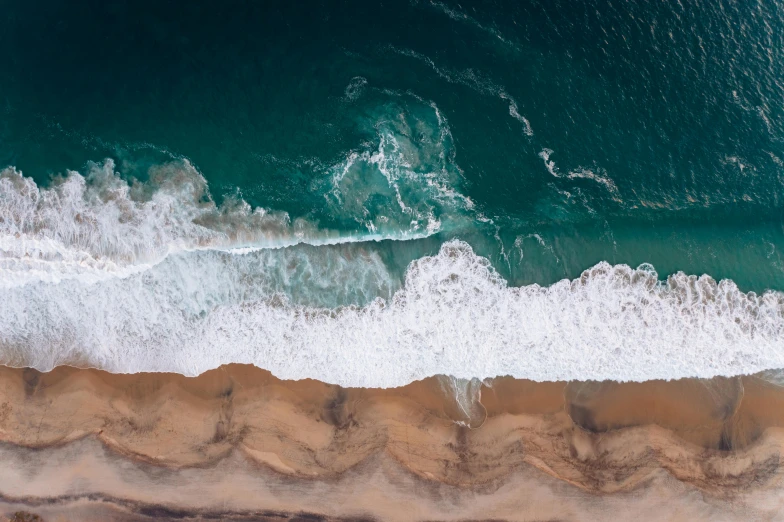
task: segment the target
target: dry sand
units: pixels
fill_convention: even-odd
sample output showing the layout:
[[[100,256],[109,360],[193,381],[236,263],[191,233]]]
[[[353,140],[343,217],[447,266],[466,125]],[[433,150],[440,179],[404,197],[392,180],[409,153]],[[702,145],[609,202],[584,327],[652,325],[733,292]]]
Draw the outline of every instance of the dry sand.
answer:
[[[627,383],[604,382],[540,383],[501,377],[482,387],[480,403],[458,406],[446,379],[435,377],[395,389],[346,389],[314,381],[282,381],[253,366],[228,365],[191,379],[175,374],[116,375],[100,371],[60,367],[49,373],[0,366],[0,512],[10,519],[18,512],[34,513],[46,520],[600,520],[637,518],[647,520],[784,520],[784,482],[780,456],[784,447],[784,389],[757,377]]]

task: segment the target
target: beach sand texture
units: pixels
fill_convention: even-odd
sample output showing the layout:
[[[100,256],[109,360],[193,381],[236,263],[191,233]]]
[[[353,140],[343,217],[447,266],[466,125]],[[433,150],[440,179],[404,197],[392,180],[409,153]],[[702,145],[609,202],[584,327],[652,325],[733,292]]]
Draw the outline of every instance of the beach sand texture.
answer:
[[[0,510],[10,521],[16,513],[36,514],[46,520],[584,520],[639,517],[649,520],[782,520],[784,505],[780,457],[784,443],[784,389],[757,376],[641,383],[545,382],[498,378],[476,387],[475,401],[457,401],[454,393],[467,384],[438,376],[395,389],[348,389],[313,381],[283,381],[254,366],[228,365],[192,378],[174,374],[112,374],[97,370],[59,367],[49,373],[0,367]]]

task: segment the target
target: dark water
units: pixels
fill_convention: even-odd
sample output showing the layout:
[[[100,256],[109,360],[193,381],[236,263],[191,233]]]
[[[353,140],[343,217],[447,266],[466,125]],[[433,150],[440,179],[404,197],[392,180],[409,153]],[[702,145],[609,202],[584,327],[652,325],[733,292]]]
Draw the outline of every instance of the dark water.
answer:
[[[679,271],[734,281],[742,291],[784,290],[784,7],[777,2],[711,1],[658,2],[582,1],[447,2],[409,1],[277,2],[43,1],[4,3],[0,29],[0,166],[13,166],[42,191],[73,169],[87,180],[77,211],[62,193],[44,225],[40,206],[25,223],[15,199],[5,209],[6,237],[47,237],[101,260],[139,256],[149,246],[213,244],[187,227],[194,223],[230,237],[222,246],[262,246],[279,231],[291,242],[319,244],[327,238],[356,241],[344,247],[295,247],[290,253],[263,259],[216,298],[183,297],[174,307],[201,317],[225,303],[253,301],[276,291],[307,305],[365,304],[400,289],[407,265],[456,238],[466,242],[513,287],[572,279],[601,261],[627,265],[653,264],[660,280]],[[177,218],[114,217],[108,209],[127,188],[133,201],[177,201],[184,186],[189,194]],[[272,224],[229,212],[242,202],[270,212]],[[214,200],[220,207],[206,218],[193,209]],[[98,232],[79,228],[86,223],[104,223]],[[193,287],[207,287],[204,273]],[[18,297],[28,307],[34,298]]]
[[[148,165],[186,157],[205,176],[214,197],[237,191],[251,204],[348,228],[356,222],[324,204],[324,173],[352,152],[378,148],[378,123],[402,113],[432,127],[431,103],[444,115],[452,135],[456,190],[472,199],[475,209],[497,225],[501,241],[491,240],[495,227],[465,237],[517,284],[573,277],[600,260],[635,265],[649,261],[662,275],[679,270],[733,280],[747,289],[784,288],[782,213],[784,203],[784,9],[775,2],[425,2],[109,2],[7,3],[0,31],[0,98],[3,108],[0,160],[42,183],[69,168],[82,172],[87,162],[115,158],[120,174],[143,179]],[[518,236],[525,247],[525,260],[501,258],[501,244],[509,255]],[[540,153],[547,149],[559,176],[550,174]],[[533,132],[510,114],[510,102]],[[585,172],[605,179],[604,183],[580,176]],[[370,211],[381,215],[387,199]],[[527,237],[537,233],[548,247]]]

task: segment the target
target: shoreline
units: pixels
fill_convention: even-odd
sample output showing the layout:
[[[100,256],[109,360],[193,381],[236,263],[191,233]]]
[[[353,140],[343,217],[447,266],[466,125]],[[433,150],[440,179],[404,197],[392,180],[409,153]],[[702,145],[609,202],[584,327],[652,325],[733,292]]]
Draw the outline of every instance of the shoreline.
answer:
[[[359,516],[382,520],[425,519],[458,520],[457,514],[471,512],[474,519],[529,520],[536,510],[509,507],[516,488],[536,486],[556,511],[567,500],[611,508],[622,495],[642,499],[655,486],[655,499],[669,498],[683,509],[717,509],[716,513],[762,516],[775,506],[784,476],[779,456],[784,452],[784,389],[755,376],[636,383],[596,382],[535,382],[504,377],[481,386],[478,402],[458,404],[446,377],[433,377],[392,389],[343,388],[311,380],[285,382],[254,366],[232,364],[192,377],[170,374],[112,374],[99,370],[59,367],[50,372],[0,367],[0,456],[7,464],[0,477],[0,514],[24,505],[39,513],[69,513],[78,508],[96,512],[95,519],[144,520],[152,506],[206,520],[222,509],[225,516],[264,520],[262,511],[317,514],[336,519]],[[414,511],[404,516],[387,504],[371,501],[379,495],[409,504]],[[185,476],[204,486],[197,492],[172,494]],[[343,495],[350,482],[351,502],[323,503],[323,494]],[[266,495],[238,495],[244,482],[268,490]],[[464,496],[488,502],[484,516],[461,500]],[[554,512],[541,514],[545,518],[581,519]],[[625,499],[626,510],[642,509],[643,504]],[[69,473],[56,467],[66,457]],[[280,483],[301,496],[274,487]],[[443,504],[444,490],[454,502]],[[117,512],[107,516],[107,505]]]

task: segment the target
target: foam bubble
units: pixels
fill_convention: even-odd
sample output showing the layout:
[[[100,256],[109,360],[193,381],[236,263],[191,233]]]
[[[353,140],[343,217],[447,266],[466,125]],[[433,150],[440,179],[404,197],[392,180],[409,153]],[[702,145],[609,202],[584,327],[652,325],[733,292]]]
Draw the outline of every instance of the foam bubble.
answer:
[[[364,89],[368,82],[366,78],[358,76],[351,79],[344,92],[344,100],[351,102],[355,101],[361,96]]]
[[[468,244],[455,240],[444,244],[437,255],[416,260],[408,267],[404,285],[387,298],[378,298],[363,306],[321,306],[287,296],[308,277],[284,285],[286,269],[275,276],[267,260],[246,265],[231,258],[232,254],[215,252],[184,252],[143,273],[89,283],[77,278],[54,283],[40,281],[4,290],[0,306],[0,363],[31,366],[44,370],[66,363],[95,366],[114,372],[165,371],[194,375],[226,363],[252,363],[286,379],[313,378],[346,386],[394,387],[435,374],[449,374],[461,380],[509,375],[536,380],[640,380],[744,374],[784,366],[784,294],[771,291],[761,295],[740,292],[734,283],[678,273],[661,282],[650,265],[638,268],[600,263],[572,281],[564,280],[551,286],[508,287],[486,259],[476,255]],[[370,288],[384,281],[383,270],[359,268],[377,262],[367,258],[350,265],[344,276],[330,283],[330,270],[321,270],[324,284],[340,287],[358,279],[349,274],[365,273],[365,282],[353,288]],[[228,256],[220,262],[208,256]]]

